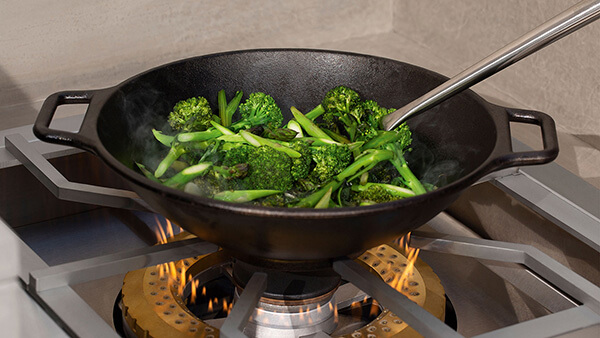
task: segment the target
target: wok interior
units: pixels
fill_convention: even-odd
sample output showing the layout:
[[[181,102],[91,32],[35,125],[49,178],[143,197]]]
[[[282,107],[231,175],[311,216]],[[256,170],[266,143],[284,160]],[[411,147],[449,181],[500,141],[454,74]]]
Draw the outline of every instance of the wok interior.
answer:
[[[374,99],[383,106],[398,108],[443,82],[446,78],[422,68],[387,59],[351,54],[296,50],[278,51],[252,51],[201,57],[181,61],[152,70],[122,84],[104,106],[98,119],[98,134],[103,145],[118,161],[133,169],[135,160],[153,168],[166,153],[166,148],[153,139],[151,128],[167,130],[166,117],[176,102],[194,96],[205,96],[217,112],[217,91],[225,89],[229,100],[237,90],[243,90],[245,99],[250,92],[261,91],[273,96],[287,119],[291,117],[289,107],[294,105],[304,113],[318,105],[327,91],[338,85],[346,85],[358,91],[364,99]],[[413,133],[413,150],[406,158],[417,176],[425,182],[441,187],[473,171],[488,158],[494,147],[496,129],[483,102],[473,93],[468,91],[458,95],[427,112],[410,119],[408,123]]]

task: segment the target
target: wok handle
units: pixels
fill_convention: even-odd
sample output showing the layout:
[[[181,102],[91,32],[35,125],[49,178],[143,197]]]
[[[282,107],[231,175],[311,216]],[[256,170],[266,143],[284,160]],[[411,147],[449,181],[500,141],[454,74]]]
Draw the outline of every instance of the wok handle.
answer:
[[[46,142],[71,146],[87,150],[95,153],[94,141],[86,135],[86,131],[90,131],[90,120],[97,115],[98,109],[92,109],[94,98],[100,91],[88,90],[86,91],[66,91],[54,93],[47,98],[42,105],[33,127],[33,131],[36,137]],[[73,132],[49,128],[58,106],[67,104],[89,104],[80,128],[78,132]]]
[[[543,150],[536,150],[517,152],[513,152],[509,136],[509,143],[506,147],[508,150],[502,155],[498,156],[492,164],[495,170],[511,167],[528,165],[543,164],[553,161],[558,156],[559,148],[558,138],[554,121],[550,116],[542,112],[507,108],[505,108],[509,122],[515,122],[533,124],[540,126],[543,145]]]

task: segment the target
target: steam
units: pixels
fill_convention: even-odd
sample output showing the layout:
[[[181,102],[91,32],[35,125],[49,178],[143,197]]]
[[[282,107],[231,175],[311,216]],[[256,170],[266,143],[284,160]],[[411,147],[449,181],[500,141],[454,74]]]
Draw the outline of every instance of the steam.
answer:
[[[423,183],[430,184],[439,188],[451,183],[461,177],[464,171],[463,167],[457,159],[449,158],[440,153],[439,149],[437,149],[430,143],[415,136],[412,145],[412,150],[406,156],[407,163],[411,169]]]
[[[172,108],[167,99],[164,93],[148,85],[142,85],[134,90],[122,94],[120,105],[123,121],[129,134],[126,138],[121,135],[117,136],[121,139],[129,140],[132,143],[122,146],[128,149],[129,159],[120,160],[136,170],[135,165],[132,161],[144,164],[148,167],[154,169],[162,159],[167,150],[164,146],[159,143],[153,136],[152,129],[165,130],[170,130],[170,126],[168,125],[165,112],[169,112]]]

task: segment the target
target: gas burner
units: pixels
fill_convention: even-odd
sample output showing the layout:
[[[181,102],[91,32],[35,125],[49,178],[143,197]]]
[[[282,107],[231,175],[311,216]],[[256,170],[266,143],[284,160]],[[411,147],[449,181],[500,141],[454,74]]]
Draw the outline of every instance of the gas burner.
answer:
[[[345,282],[332,270],[323,270],[312,272],[290,272],[260,268],[237,260],[222,250],[202,256],[193,257],[129,272],[124,279],[121,302],[123,331],[127,337],[175,337],[196,334],[209,338],[219,336],[220,327],[252,275],[256,272],[265,272],[267,276],[267,287],[243,331],[249,337],[297,337],[323,332],[335,337],[401,337],[417,335],[404,321],[350,283]],[[409,299],[443,321],[445,316],[446,300],[440,280],[429,266],[420,259],[409,261],[405,251],[396,243],[389,243],[370,249],[354,260],[380,279],[402,291]],[[186,232],[173,237],[170,241],[178,241],[195,237]]]

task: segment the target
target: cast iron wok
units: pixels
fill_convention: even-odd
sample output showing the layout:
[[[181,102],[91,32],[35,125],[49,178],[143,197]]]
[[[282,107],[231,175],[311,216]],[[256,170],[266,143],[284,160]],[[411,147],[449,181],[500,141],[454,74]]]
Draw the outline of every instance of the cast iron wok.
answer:
[[[271,208],[223,202],[188,194],[151,181],[135,170],[134,160],[152,165],[168,151],[152,138],[151,128],[164,128],[167,115],[177,101],[194,96],[205,96],[216,109],[217,92],[224,88],[230,98],[237,89],[247,94],[256,91],[272,94],[289,120],[292,105],[305,112],[317,105],[328,90],[342,83],[356,90],[365,98],[372,98],[387,107],[400,107],[448,79],[431,71],[394,60],[358,54],[315,50],[279,49],[238,51],[191,58],[164,65],[133,77],[114,87],[98,90],[70,91],[55,93],[47,98],[34,125],[34,132],[41,140],[82,148],[95,154],[125,179],[134,191],[153,208],[189,232],[232,251],[240,257],[270,261],[324,261],[355,254],[404,234],[425,223],[453,202],[461,192],[486,174],[506,167],[547,163],[558,155],[558,144],[554,122],[548,115],[538,112],[504,108],[489,103],[468,89],[429,111],[409,120],[408,124],[413,132],[413,150],[408,156],[409,164],[419,178],[440,188],[423,195],[393,202],[364,207],[317,210],[313,209]],[[535,124],[541,126],[544,150],[516,153],[512,151],[509,126],[510,121]],[[90,104],[79,132],[73,133],[48,128],[58,105],[76,103]]]

